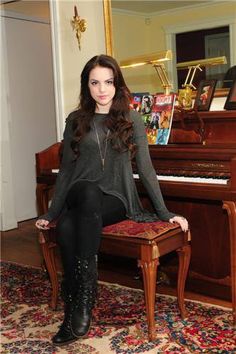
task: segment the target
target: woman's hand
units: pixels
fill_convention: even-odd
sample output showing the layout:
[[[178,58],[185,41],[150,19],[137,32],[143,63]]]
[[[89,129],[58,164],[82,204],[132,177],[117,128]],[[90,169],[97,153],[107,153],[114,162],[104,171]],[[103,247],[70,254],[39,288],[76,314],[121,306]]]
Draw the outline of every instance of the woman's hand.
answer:
[[[172,218],[168,221],[172,223],[174,223],[175,222],[179,224],[182,230],[182,231],[186,232],[189,229],[188,222],[184,217],[180,216],[176,216]]]
[[[48,227],[49,221],[42,219],[38,219],[35,224],[35,226],[39,229],[47,230],[50,228]]]

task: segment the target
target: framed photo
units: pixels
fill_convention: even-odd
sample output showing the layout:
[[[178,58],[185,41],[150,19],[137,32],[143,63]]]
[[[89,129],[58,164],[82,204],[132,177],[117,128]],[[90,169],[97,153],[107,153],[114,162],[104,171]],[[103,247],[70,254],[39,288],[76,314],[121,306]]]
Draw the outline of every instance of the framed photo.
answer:
[[[197,91],[194,105],[194,109],[196,109],[198,111],[208,111],[210,107],[213,97],[216,85],[217,80],[216,79],[213,79],[209,80],[204,80],[200,81]]]
[[[230,89],[227,97],[226,100],[224,107],[224,109],[229,110],[236,110],[236,80],[234,80],[234,81],[231,88]]]

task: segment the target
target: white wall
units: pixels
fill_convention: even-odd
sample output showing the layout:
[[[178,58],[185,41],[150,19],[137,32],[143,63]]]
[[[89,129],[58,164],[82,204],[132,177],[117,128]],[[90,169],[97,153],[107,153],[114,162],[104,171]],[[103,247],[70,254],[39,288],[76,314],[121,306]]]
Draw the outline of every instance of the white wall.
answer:
[[[5,70],[5,87],[3,91],[5,105],[2,107],[4,128],[1,132],[2,161],[3,177],[1,183],[5,190],[2,203],[1,220],[3,231],[17,226],[17,222],[37,216],[35,191],[36,187],[35,172],[35,153],[47,147],[56,141],[56,127],[52,63],[50,31],[50,23],[41,23],[29,18],[23,20],[12,18],[4,18],[4,35],[2,43],[2,49],[4,53],[2,66]]]
[[[52,32],[54,67],[54,71],[57,117],[57,128],[58,139],[62,138],[62,133],[64,129],[64,124],[66,116],[77,107],[78,103],[80,86],[80,74],[86,62],[95,55],[106,53],[105,42],[104,17],[103,10],[103,1],[101,0],[58,1],[50,0]],[[87,22],[87,30],[81,34],[81,50],[79,50],[75,34],[72,29],[70,22],[74,14],[74,6],[77,5],[78,15]]]

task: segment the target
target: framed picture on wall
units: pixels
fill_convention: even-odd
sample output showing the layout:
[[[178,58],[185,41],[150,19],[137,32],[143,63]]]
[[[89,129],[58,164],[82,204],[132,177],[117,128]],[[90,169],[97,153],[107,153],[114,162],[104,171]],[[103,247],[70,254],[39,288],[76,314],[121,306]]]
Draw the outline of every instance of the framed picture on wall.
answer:
[[[224,107],[224,109],[229,110],[236,110],[236,80],[234,80],[234,81],[231,88],[230,89],[227,97],[226,100]]]
[[[208,111],[210,107],[213,97],[217,81],[216,79],[212,79],[210,80],[204,80],[200,81],[197,91],[194,105],[194,109],[196,109],[198,111]]]

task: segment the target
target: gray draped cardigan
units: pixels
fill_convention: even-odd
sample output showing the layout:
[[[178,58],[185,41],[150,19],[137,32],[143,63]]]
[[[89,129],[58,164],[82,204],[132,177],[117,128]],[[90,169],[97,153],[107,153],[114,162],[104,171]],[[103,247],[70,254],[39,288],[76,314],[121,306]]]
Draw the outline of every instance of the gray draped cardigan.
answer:
[[[159,184],[150,158],[149,151],[145,129],[141,116],[135,111],[130,111],[130,118],[133,123],[134,130],[133,141],[137,146],[136,161],[139,177],[152,201],[154,207],[155,213],[151,213],[143,209],[137,191],[133,175],[130,153],[128,151],[120,153],[112,149],[109,140],[108,141],[105,156],[104,171],[103,168],[96,133],[94,127],[95,123],[103,155],[104,154],[107,131],[103,124],[106,114],[99,114],[95,113],[91,129],[81,142],[79,146],[79,156],[76,160],[70,145],[73,137],[72,124],[77,112],[72,112],[67,119],[64,134],[63,155],[59,173],[57,177],[55,192],[48,213],[40,217],[46,220],[50,221],[57,218],[66,208],[66,196],[71,186],[76,182],[80,180],[86,180],[95,182],[101,189],[105,193],[118,197],[123,203],[126,209],[126,214],[128,218],[140,222],[147,222],[160,219],[166,221],[176,215],[168,211],[163,200]]]

